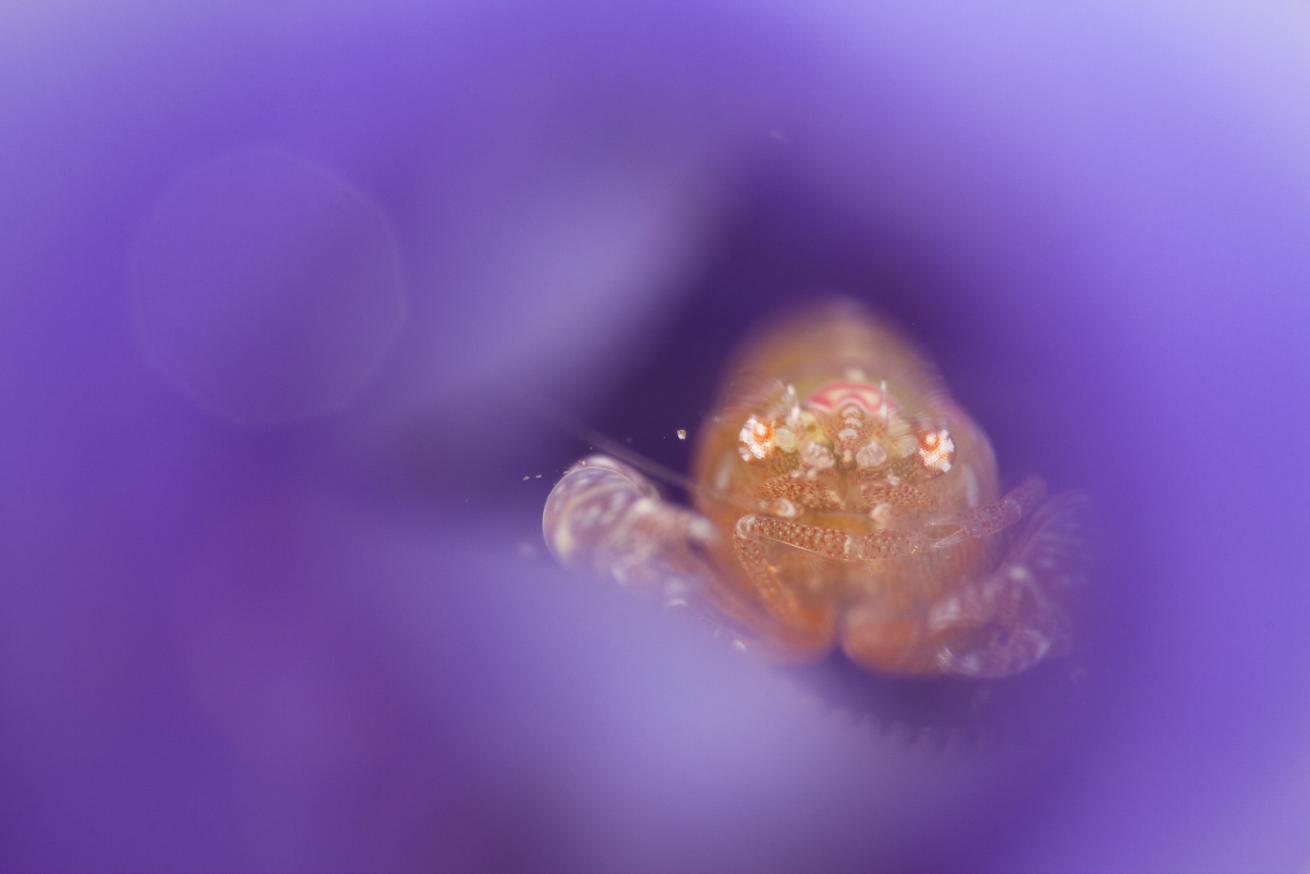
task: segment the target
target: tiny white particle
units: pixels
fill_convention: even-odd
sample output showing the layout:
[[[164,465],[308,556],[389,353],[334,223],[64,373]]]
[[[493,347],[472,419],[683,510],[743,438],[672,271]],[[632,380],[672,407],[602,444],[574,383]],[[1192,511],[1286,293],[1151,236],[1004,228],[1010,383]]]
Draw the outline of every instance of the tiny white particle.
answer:
[[[686,440],[688,431],[685,429],[678,429],[676,432],[677,439],[681,441]]]
[[[540,479],[542,478],[543,474],[537,473],[534,477],[534,479]]]
[[[522,481],[527,481],[531,478],[530,477],[529,475],[525,475],[522,477]]]

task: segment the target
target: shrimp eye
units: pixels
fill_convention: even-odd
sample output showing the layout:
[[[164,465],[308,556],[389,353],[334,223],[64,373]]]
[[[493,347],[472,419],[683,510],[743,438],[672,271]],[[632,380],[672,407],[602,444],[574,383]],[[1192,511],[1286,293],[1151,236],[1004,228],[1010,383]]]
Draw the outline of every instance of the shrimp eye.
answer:
[[[944,428],[922,432],[918,439],[919,445],[918,454],[925,467],[932,473],[947,473],[951,468],[955,452],[955,445],[949,431]]]
[[[740,445],[738,451],[744,461],[762,460],[768,457],[774,449],[774,431],[773,424],[756,416],[752,415],[743,426],[739,434]]]

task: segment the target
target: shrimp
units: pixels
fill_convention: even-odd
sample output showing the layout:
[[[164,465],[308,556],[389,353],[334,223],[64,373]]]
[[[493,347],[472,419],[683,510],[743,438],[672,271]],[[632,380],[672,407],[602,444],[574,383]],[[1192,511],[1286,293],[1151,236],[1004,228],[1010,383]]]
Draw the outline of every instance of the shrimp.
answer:
[[[1016,674],[1070,650],[1073,640],[1072,595],[1084,582],[1086,560],[1079,516],[1086,500],[1076,493],[1048,496],[1043,480],[1031,476],[1002,492],[992,445],[978,424],[953,400],[925,355],[890,325],[853,302],[835,301],[774,325],[743,345],[712,413],[696,434],[691,508],[666,500],[637,467],[600,454],[578,461],[557,481],[544,507],[543,530],[548,547],[563,565],[596,573],[671,607],[686,609],[744,648],[784,661],[818,660],[837,648],[860,667],[877,674],[993,678]]]

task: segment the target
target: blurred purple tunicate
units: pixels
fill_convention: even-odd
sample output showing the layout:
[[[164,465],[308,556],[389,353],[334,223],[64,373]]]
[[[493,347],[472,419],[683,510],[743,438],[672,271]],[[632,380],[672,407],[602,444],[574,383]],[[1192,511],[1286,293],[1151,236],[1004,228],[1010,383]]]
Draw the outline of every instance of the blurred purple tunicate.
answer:
[[[1305,545],[1310,214],[1310,8],[1293,4],[1213,10],[1175,3],[1027,4],[452,3],[97,4],[54,1],[0,11],[0,866],[0,870],[883,871],[1290,871],[1310,868],[1310,634]],[[790,673],[751,662],[592,581],[569,578],[545,557],[537,527],[547,489],[587,443],[548,411],[560,406],[615,442],[677,469],[731,345],[761,317],[834,290],[863,298],[917,335],[994,440],[1003,468],[1093,494],[1100,560],[1077,679],[1009,698],[1009,741],[942,749],[885,729],[875,699],[849,707]]]

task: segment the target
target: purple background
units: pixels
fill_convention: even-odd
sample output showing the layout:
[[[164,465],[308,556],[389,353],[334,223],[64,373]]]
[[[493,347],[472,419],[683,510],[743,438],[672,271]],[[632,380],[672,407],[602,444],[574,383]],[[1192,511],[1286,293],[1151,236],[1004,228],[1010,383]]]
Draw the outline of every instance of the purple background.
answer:
[[[1304,557],[1310,238],[1310,14],[1303,4],[1200,12],[1189,4],[893,4],[768,4],[668,3],[450,4],[419,14],[403,4],[289,3],[224,6],[17,2],[0,13],[0,870],[1306,870],[1310,865],[1310,641]],[[603,587],[565,577],[541,553],[538,512],[553,478],[586,447],[538,408],[547,397],[611,438],[674,467],[687,463],[674,429],[697,426],[733,340],[764,314],[832,289],[861,296],[909,326],[992,436],[1007,471],[1033,470],[1097,497],[1101,559],[1078,691],[1034,686],[1006,703],[1020,729],[1013,744],[941,751],[872,726],[879,699],[845,709],[788,674],[743,661]]]

